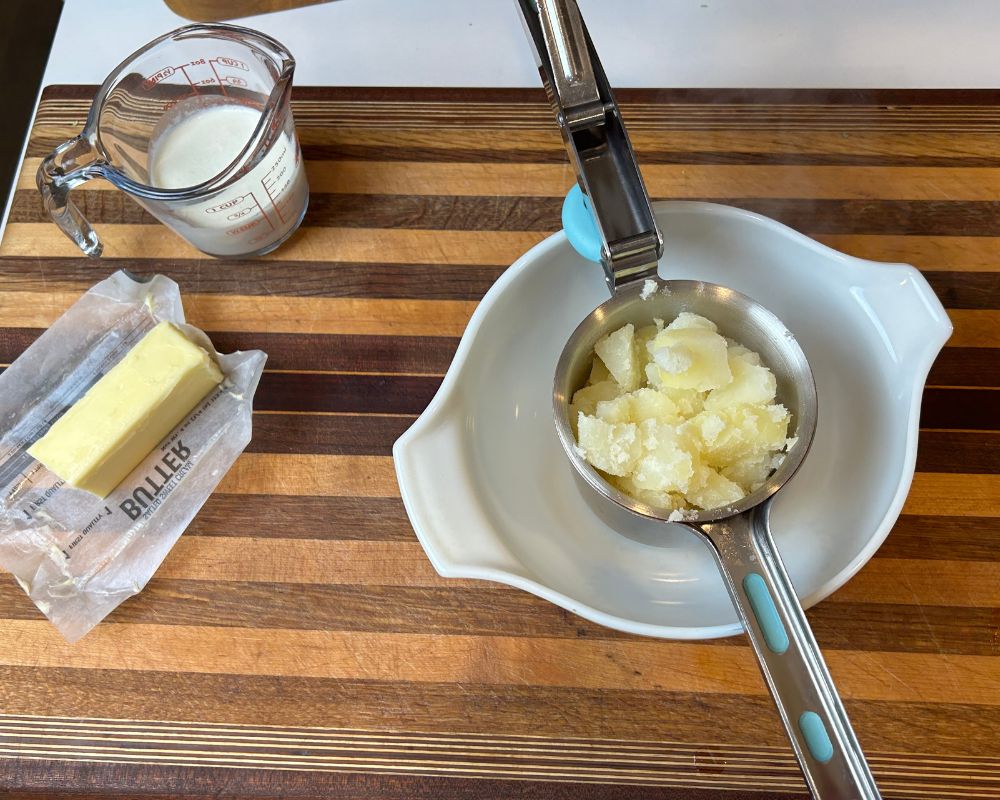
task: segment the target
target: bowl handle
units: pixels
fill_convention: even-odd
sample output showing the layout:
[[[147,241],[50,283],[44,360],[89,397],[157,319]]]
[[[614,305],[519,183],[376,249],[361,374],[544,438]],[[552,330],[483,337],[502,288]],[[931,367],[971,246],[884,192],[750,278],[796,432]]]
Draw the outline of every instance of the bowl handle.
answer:
[[[477,495],[472,486],[458,487],[460,483],[474,483],[475,469],[462,450],[462,420],[455,420],[445,411],[419,420],[395,442],[393,449],[393,459],[404,505],[420,544],[437,572],[444,577],[473,578],[511,583],[511,578],[525,580],[530,579],[524,566],[495,534],[496,523],[489,518],[489,512],[475,500]],[[455,520],[462,520],[462,525],[456,527]]]
[[[890,264],[862,261],[866,274],[878,276],[870,281],[861,281],[850,289],[880,334],[897,365],[910,367],[932,348],[931,354],[935,355],[952,334],[953,326],[942,304],[925,278],[916,267],[906,264]]]

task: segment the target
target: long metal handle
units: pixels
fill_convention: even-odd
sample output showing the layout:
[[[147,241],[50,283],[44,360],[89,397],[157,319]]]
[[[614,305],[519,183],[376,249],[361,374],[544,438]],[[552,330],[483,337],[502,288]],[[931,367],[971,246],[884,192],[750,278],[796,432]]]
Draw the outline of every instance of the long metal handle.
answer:
[[[611,293],[620,286],[656,276],[663,243],[635,157],[610,86],[575,0],[518,0],[525,26],[543,82],[556,110],[556,117],[580,187],[590,200],[586,212],[593,219],[600,242],[600,258]]]
[[[537,0],[545,47],[549,58],[555,93],[570,128],[584,127],[602,123],[605,112],[579,10],[574,0]]]
[[[880,794],[789,577],[775,547],[769,528],[769,501],[744,514],[721,522],[697,526],[709,539],[732,599],[744,624],[760,666],[813,796],[822,800],[879,800]]]

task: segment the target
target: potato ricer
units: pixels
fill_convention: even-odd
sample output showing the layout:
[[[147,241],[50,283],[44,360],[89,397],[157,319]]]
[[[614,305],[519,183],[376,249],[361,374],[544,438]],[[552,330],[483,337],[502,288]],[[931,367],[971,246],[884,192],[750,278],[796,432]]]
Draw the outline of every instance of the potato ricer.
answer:
[[[708,544],[746,631],[812,795],[823,800],[872,799],[881,797],[769,529],[769,510],[776,493],[792,478],[809,451],[817,420],[817,394],[809,363],[795,337],[776,316],[750,297],[721,286],[694,281],[662,280],[657,277],[663,244],[625,127],[575,0],[518,0],[528,36],[578,180],[563,204],[563,225],[570,243],[587,260],[601,263],[612,296],[582,321],[564,347],[555,372],[553,403],[556,431],[580,486],[581,497],[615,532],[656,547],[670,524],[681,524]],[[650,324],[655,317],[671,319],[686,310],[714,320],[721,333],[758,352],[777,378],[777,399],[791,411],[794,443],[765,483],[740,501],[723,508],[686,512],[679,523],[669,509],[653,507],[621,492],[579,454],[569,418],[569,404],[575,391],[585,384],[597,340],[630,322],[637,327]],[[580,280],[588,280],[587,270],[581,267]]]

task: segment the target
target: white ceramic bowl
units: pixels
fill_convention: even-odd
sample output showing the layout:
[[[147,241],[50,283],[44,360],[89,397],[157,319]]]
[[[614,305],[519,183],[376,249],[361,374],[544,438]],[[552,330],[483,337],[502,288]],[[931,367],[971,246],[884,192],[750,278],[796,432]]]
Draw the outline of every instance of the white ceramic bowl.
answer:
[[[677,525],[666,546],[650,547],[620,536],[600,522],[583,501],[555,433],[550,403],[557,357],[577,323],[608,296],[600,268],[577,255],[560,231],[525,254],[491,288],[473,316],[439,392],[424,413],[393,447],[402,499],[424,550],[440,575],[498,581],[529,591],[599,624],[643,635],[691,639],[732,635],[742,630],[709,550],[696,535]],[[731,287],[752,297],[778,315],[798,339],[814,371],[819,395],[819,417],[814,445],[802,468],[773,503],[772,526],[780,553],[806,608],[829,595],[859,570],[878,548],[900,513],[914,470],[921,394],[928,370],[953,329],[942,306],[918,270],[908,265],[869,262],[836,252],[770,219],[724,205],[665,201],[654,206],[666,242],[661,278],[702,280]]]

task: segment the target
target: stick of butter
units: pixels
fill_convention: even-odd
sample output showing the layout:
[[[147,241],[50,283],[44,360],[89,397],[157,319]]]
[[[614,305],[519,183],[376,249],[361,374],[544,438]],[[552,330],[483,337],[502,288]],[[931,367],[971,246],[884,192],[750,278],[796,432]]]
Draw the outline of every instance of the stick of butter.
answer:
[[[173,324],[162,321],[150,331],[37,441],[29,448],[28,453],[69,484],[102,497],[107,496],[152,450],[224,377],[207,351],[192,342]]]

